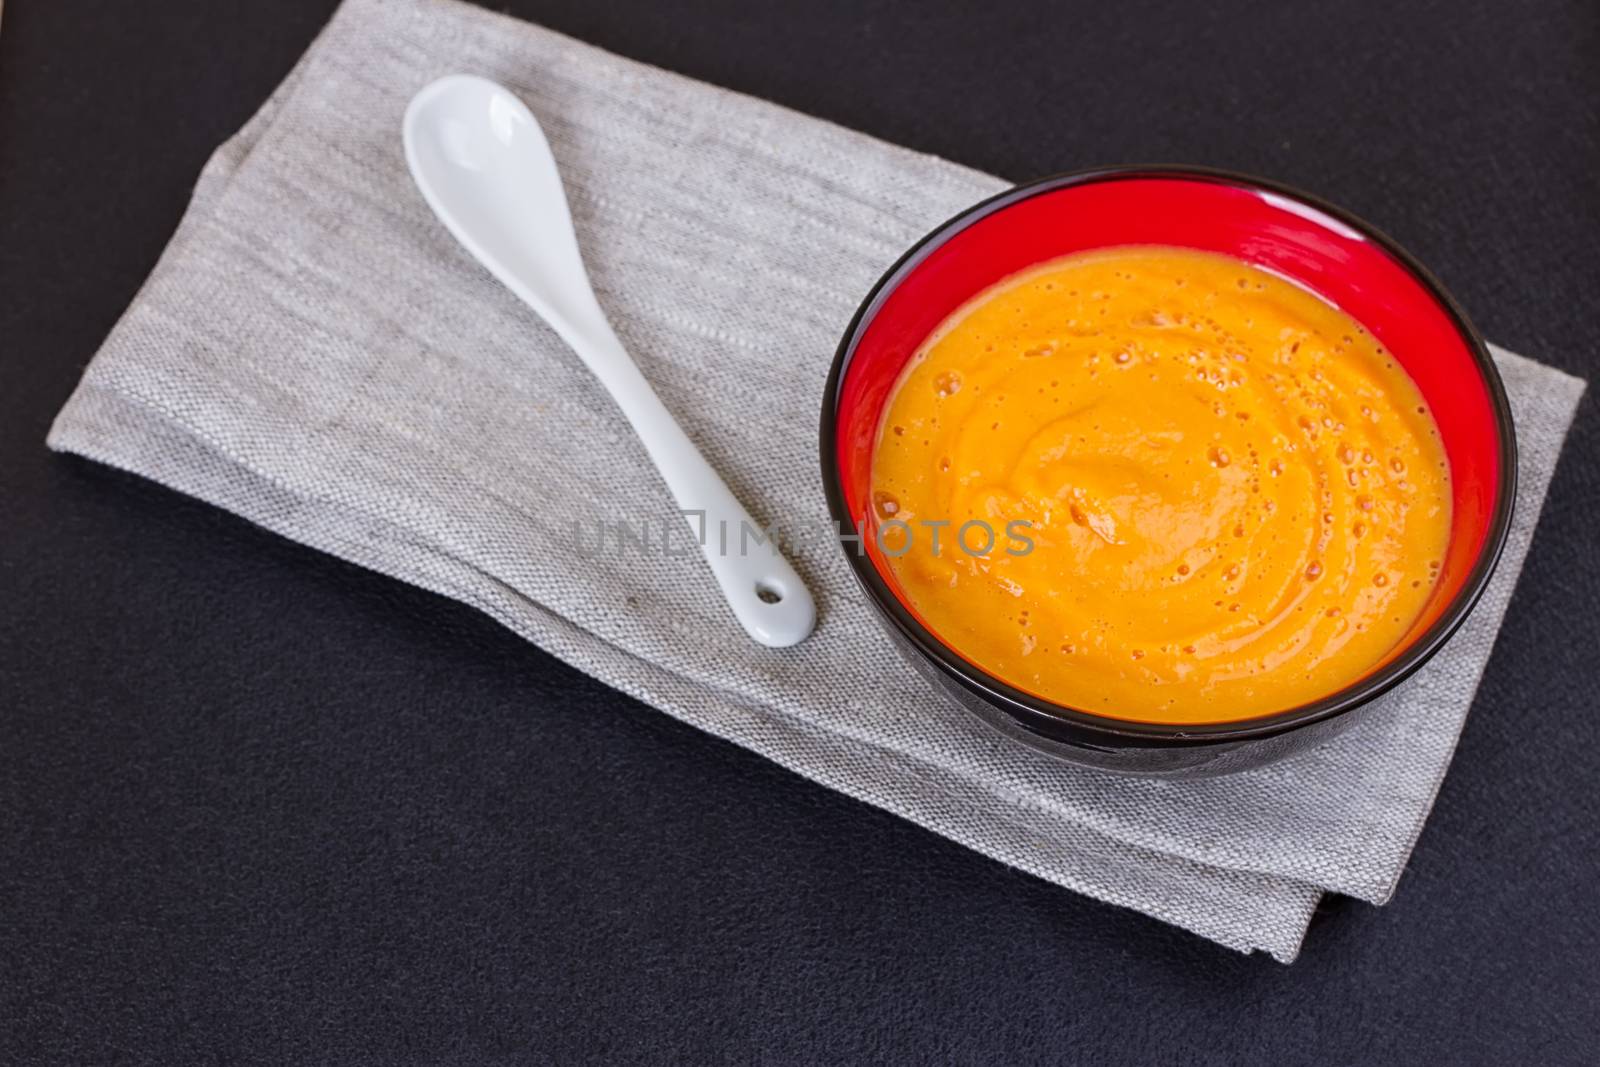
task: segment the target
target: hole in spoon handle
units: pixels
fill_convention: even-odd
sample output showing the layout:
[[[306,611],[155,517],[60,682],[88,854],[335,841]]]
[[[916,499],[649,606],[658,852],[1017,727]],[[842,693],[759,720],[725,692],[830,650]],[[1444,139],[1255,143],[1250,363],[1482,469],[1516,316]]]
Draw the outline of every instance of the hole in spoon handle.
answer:
[[[724,550],[715,537],[707,537],[704,547],[706,557],[735,616],[751,638],[764,645],[777,648],[793,646],[809,635],[815,625],[815,607],[810,592],[793,568],[771,544],[749,545],[747,552],[740,553],[745,546],[730,544]]]

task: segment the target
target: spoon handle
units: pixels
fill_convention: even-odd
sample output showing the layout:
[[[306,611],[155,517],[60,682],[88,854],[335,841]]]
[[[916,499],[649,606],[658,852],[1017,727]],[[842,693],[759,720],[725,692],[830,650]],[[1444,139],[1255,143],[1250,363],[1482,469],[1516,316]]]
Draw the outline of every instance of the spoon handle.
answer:
[[[580,331],[567,322],[551,322],[607,388],[637,434],[691,528],[734,615],[753,639],[770,647],[790,647],[807,637],[815,623],[815,606],[808,588],[763,528],[756,523],[669,412],[603,317],[589,319]]]

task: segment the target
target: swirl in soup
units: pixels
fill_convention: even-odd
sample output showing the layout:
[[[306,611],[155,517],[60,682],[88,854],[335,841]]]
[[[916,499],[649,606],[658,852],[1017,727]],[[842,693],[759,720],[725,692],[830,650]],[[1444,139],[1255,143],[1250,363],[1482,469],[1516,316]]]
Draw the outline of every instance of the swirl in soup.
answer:
[[[1329,695],[1385,663],[1431,596],[1450,530],[1450,475],[1437,429],[1420,393],[1397,362],[1353,319],[1305,289],[1233,258],[1173,248],[1137,246],[1066,257],[1005,280],[963,307],[928,338],[903,372],[886,407],[872,462],[872,495],[883,553],[902,595],[927,626],[957,653],[1006,682],[1051,701],[1109,717],[1159,722],[1226,722],[1280,711]],[[998,535],[985,552],[984,527]]]

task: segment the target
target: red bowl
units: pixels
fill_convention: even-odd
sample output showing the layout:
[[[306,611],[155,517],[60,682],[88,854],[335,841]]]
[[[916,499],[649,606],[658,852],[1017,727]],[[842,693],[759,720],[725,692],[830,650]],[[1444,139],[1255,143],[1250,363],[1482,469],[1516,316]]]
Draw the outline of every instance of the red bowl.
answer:
[[[1157,773],[1211,773],[1261,763],[1340,729],[1434,654],[1465,618],[1489,580],[1507,536],[1515,493],[1516,457],[1512,418],[1503,386],[1483,341],[1437,280],[1391,239],[1349,214],[1298,191],[1261,179],[1199,168],[1133,167],[1092,170],[1045,178],[1004,192],[961,213],[918,242],[875,284],[846,330],[827,382],[821,426],[822,471],[832,517],[842,526],[870,530],[869,477],[881,413],[905,364],[934,329],[969,299],[1018,271],[1072,253],[1114,246],[1156,244],[1226,254],[1286,277],[1314,291],[1359,321],[1405,368],[1432,409],[1447,456],[1453,490],[1451,540],[1433,596],[1422,615],[1384,661],[1351,685],[1314,702],[1257,718],[1211,725],[1150,723],[1118,719],[1051,702],[1011,686],[957,654],[926,626],[899,587],[872,536],[863,537],[864,554],[847,545],[845,556],[910,660],[958,700],[1004,731],[1066,758],[1108,768]]]

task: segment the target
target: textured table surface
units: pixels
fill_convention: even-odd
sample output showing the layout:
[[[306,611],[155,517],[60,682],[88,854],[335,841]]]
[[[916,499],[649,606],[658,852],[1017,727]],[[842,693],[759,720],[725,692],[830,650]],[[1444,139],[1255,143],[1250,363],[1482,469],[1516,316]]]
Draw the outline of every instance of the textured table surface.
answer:
[[[289,544],[195,501],[43,449],[48,423],[172,232],[203,159],[264,100],[322,24],[332,0],[168,0],[160,5],[10,4],[0,38],[0,1062],[506,1062],[591,1057],[619,1060],[878,1059],[1121,1062],[1586,1062],[1600,1038],[1600,803],[1600,650],[1592,617],[1600,591],[1600,419],[1585,398],[1519,589],[1452,769],[1395,901],[1385,908],[1330,901],[1294,967],[1234,954],[1150,920],[1058,890],[800,779],[606,690],[465,609]],[[1166,159],[1254,171],[1309,188],[1371,219],[1431,264],[1494,341],[1593,380],[1599,374],[1600,14],[1592,4],[1016,4],[957,15],[914,3],[498,3],[494,5],[611,49],[1015,179],[1097,163]]]

